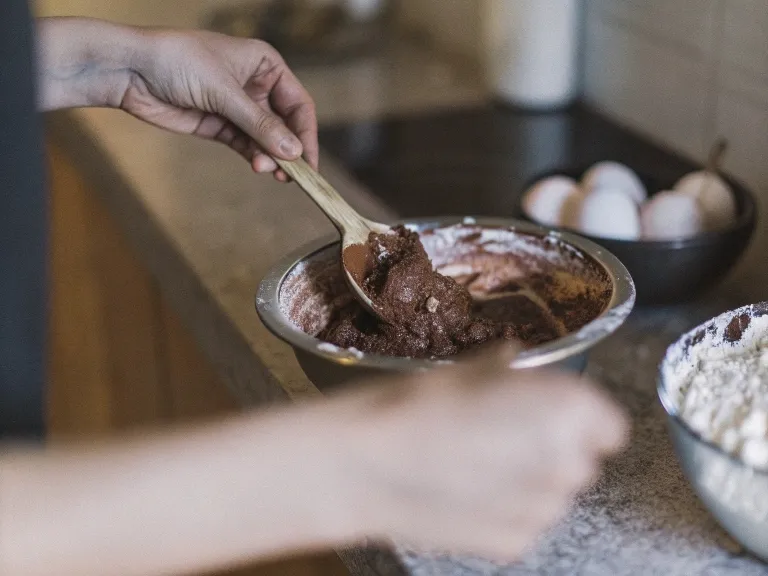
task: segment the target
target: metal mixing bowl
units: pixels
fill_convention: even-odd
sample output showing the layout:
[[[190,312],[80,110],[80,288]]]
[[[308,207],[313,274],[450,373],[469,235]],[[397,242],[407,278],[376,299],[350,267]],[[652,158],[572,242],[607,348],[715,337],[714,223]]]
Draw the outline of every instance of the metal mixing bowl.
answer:
[[[719,340],[724,334],[714,331],[714,325],[725,326],[734,318],[746,312],[759,315],[768,315],[768,301],[728,312],[696,328],[682,337],[670,347],[660,368],[658,384],[658,395],[667,414],[669,432],[676,453],[686,476],[697,494],[709,511],[726,531],[746,548],[763,560],[768,562],[768,473],[751,467],[718,446],[704,439],[687,425],[678,413],[677,401],[671,389],[672,385],[666,381],[665,372],[675,362],[685,362],[687,350],[708,330]]]
[[[320,341],[297,328],[281,311],[279,300],[283,282],[293,269],[302,262],[320,254],[339,250],[339,238],[328,238],[301,249],[283,259],[274,266],[260,284],[256,298],[256,308],[263,323],[279,338],[291,345],[300,364],[309,379],[320,389],[329,388],[347,381],[388,372],[403,372],[429,369],[452,361],[448,360],[437,361],[418,359],[389,357],[370,354],[361,355],[329,346],[318,346]],[[624,266],[612,255],[592,242],[568,233],[555,233],[535,224],[511,219],[444,217],[445,218],[409,220],[402,223],[418,231],[470,222],[474,225],[491,228],[511,228],[519,232],[541,236],[556,235],[561,242],[574,247],[589,257],[606,272],[612,284],[612,295],[606,308],[600,315],[577,332],[522,352],[513,363],[514,368],[552,367],[580,371],[585,367],[587,351],[616,330],[626,319],[634,306],[635,292],[633,281]]]

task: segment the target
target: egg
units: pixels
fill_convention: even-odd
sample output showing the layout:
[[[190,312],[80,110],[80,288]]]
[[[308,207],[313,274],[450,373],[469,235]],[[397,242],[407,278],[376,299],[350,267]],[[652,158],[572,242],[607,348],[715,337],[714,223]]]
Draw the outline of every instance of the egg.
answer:
[[[674,189],[698,199],[703,211],[707,229],[714,230],[726,228],[734,223],[737,217],[737,207],[733,192],[729,185],[721,178],[715,174],[705,171],[698,171],[689,174],[680,179],[674,187]]]
[[[580,193],[579,185],[572,179],[562,176],[553,176],[540,181],[530,188],[524,196],[522,205],[525,212],[532,219],[546,226],[558,226],[561,222],[561,214],[564,205],[570,197]]]
[[[597,237],[628,240],[639,240],[641,230],[638,205],[623,191],[612,188],[598,188],[585,195],[567,216],[566,226],[582,233]]]
[[[644,203],[648,195],[646,188],[636,173],[627,166],[617,162],[606,161],[595,164],[583,175],[581,183],[585,193],[602,188],[608,188],[617,189],[626,193],[638,204]]]
[[[651,197],[641,208],[641,226],[643,239],[654,240],[668,240],[686,238],[702,233],[705,229],[705,221],[703,209],[698,201],[691,195],[678,191],[663,191]]]

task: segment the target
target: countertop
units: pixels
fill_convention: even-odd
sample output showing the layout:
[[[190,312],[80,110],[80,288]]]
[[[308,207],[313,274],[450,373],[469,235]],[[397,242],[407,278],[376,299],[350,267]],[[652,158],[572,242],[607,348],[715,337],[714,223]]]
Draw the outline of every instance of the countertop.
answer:
[[[303,375],[289,348],[271,336],[261,324],[252,305],[258,282],[275,259],[333,229],[301,191],[252,174],[244,162],[219,145],[161,132],[118,112],[90,110],[51,115],[50,134],[70,151],[74,160],[98,189],[168,297],[225,380],[244,405],[293,399],[298,402],[321,394]],[[634,422],[631,449],[609,464],[596,486],[580,498],[569,515],[520,563],[501,567],[478,559],[417,555],[404,551],[357,550],[340,552],[355,574],[637,574],[768,574],[768,568],[740,551],[703,509],[682,477],[664,430],[664,420],[655,395],[655,370],[665,346],[686,329],[724,309],[765,298],[767,273],[760,257],[768,242],[761,232],[744,263],[715,293],[692,305],[636,313],[619,333],[593,351],[588,372],[603,383],[631,413]],[[430,55],[411,48],[400,48],[373,60],[326,70],[298,71],[318,99],[323,126],[353,122],[344,132],[354,134],[355,149],[364,153],[381,116],[417,115],[423,110],[453,110],[483,106],[485,97],[472,74],[458,73]],[[551,127],[545,120],[520,132],[507,132],[498,127],[478,145],[504,153],[505,146],[530,161],[526,170],[539,170],[538,158],[569,158],[569,152],[553,147]],[[413,210],[365,187],[335,160],[324,153],[322,170],[357,209],[373,218],[385,220]],[[590,146],[602,125],[595,115],[594,122],[568,123],[568,151]],[[527,175],[516,162],[500,163],[504,172],[494,176],[518,183]],[[635,153],[630,138],[616,152],[622,160]],[[499,216],[512,201],[502,195],[502,206],[487,208]],[[332,148],[334,129],[329,128],[323,136]],[[425,209],[437,208],[439,199],[431,198]],[[658,160],[679,161],[658,152]],[[452,173],[461,178],[460,166]]]

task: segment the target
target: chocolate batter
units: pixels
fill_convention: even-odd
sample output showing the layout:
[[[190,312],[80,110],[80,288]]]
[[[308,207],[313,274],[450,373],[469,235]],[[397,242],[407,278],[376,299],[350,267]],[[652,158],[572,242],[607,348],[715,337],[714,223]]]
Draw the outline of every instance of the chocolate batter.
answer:
[[[468,290],[454,280],[435,271],[417,233],[398,225],[392,234],[370,234],[369,243],[373,256],[373,264],[360,285],[384,321],[376,319],[355,304],[341,310],[321,334],[320,338],[340,347],[387,355],[413,357],[441,357],[450,356],[493,339],[500,338],[519,340],[517,329],[513,324],[473,316],[473,300]]]
[[[356,301],[345,283],[337,253],[330,249],[302,263],[289,274],[281,288],[280,307],[297,327],[321,340],[343,348],[354,348],[363,352],[421,358],[439,358],[453,355],[493,339],[517,340],[527,347],[554,340],[580,328],[599,315],[611,297],[610,278],[588,257],[555,239],[519,233],[509,229],[457,225],[422,231],[421,236],[402,227],[396,228],[396,234],[371,236],[372,253],[361,286],[389,322],[372,317]]]

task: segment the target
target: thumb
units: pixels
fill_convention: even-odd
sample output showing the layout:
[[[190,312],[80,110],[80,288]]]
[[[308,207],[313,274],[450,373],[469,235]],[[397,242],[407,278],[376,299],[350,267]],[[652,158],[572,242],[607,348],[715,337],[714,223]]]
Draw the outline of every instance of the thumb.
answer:
[[[287,160],[294,160],[301,156],[303,151],[301,142],[288,128],[278,116],[260,106],[255,102],[237,85],[227,90],[219,113],[238,127],[255,141],[264,151],[273,156]]]
[[[482,347],[478,350],[474,350],[464,353],[462,358],[457,362],[464,374],[475,376],[471,381],[475,383],[491,381],[496,378],[506,376],[511,373],[513,363],[521,351],[521,347],[517,343],[503,340]]]

